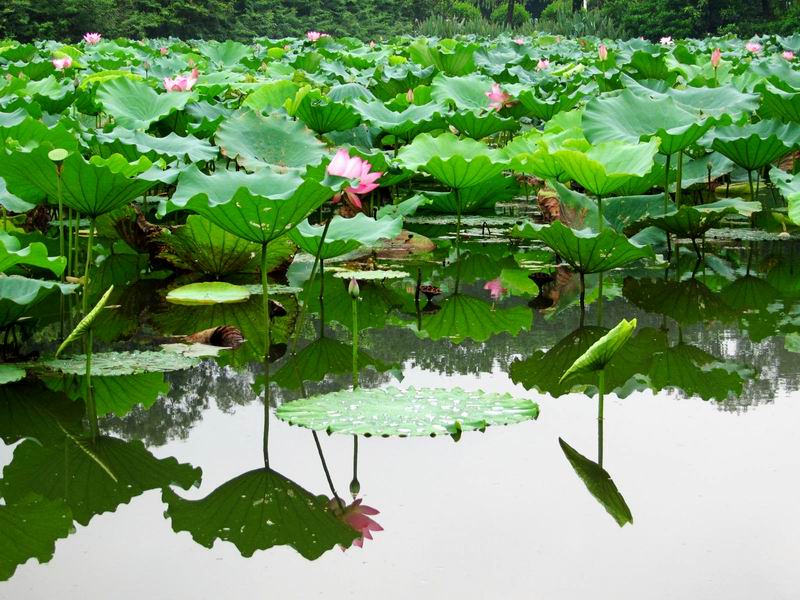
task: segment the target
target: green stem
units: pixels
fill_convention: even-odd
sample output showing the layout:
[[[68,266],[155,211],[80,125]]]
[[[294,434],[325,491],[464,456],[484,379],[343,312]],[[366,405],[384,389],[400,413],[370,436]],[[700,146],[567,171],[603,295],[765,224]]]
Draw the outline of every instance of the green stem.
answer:
[[[461,215],[462,209],[460,192],[458,188],[455,188],[454,191],[456,202],[457,215],[456,248],[456,270],[455,293],[458,294],[460,283],[460,261],[461,223]]]
[[[97,411],[92,388],[92,380],[91,376],[92,364],[93,336],[93,332],[91,328],[87,331],[85,346],[86,358],[86,369],[85,373],[86,387],[86,399],[87,415],[89,422],[92,439],[93,442],[96,441],[99,431]]]
[[[84,272],[82,306],[82,313],[84,317],[88,314],[89,309],[88,305],[89,295],[90,273],[90,269],[92,258],[94,236],[95,224],[95,218],[91,217],[90,223],[86,261]]]
[[[2,209],[3,231],[6,232],[8,231],[8,225],[7,212],[5,206],[3,206]]]
[[[354,500],[357,496],[360,490],[360,484],[358,480],[358,436],[353,434],[353,474],[350,486],[350,490]]]
[[[66,256],[67,260],[67,266],[65,272],[72,274],[73,271],[72,266],[73,231],[72,223],[73,219],[73,212],[71,206],[68,209],[68,220],[67,235],[68,237],[67,252]]]
[[[598,274],[599,279],[598,292],[598,304],[597,325],[602,327],[603,313],[603,274],[602,272]]]
[[[676,179],[676,190],[675,203],[677,208],[680,208],[682,199],[682,182],[683,160],[683,151],[678,152],[678,161]]]
[[[354,390],[359,387],[358,351],[358,339],[359,337],[358,322],[357,298],[352,298],[352,313],[353,329],[352,334],[353,338],[352,351],[352,363],[353,385]]]
[[[604,413],[605,370],[599,370],[599,382],[598,387],[599,391],[598,406],[598,464],[602,469],[603,461],[603,435]]]
[[[311,286],[309,284],[309,289],[304,300],[301,305],[299,314],[292,341],[290,353],[293,357],[296,353],[297,345],[304,323],[307,312],[307,308],[310,302]],[[313,283],[318,268],[322,261],[321,256],[326,236],[332,219],[332,215],[326,222],[324,227],[310,275],[309,282]]]
[[[664,214],[668,213],[670,199],[669,182],[671,159],[671,155],[667,153],[666,158],[664,192]],[[668,258],[671,254],[671,238],[669,232],[665,232],[668,246]]]
[[[269,457],[268,446],[270,413],[269,415],[270,397],[270,373],[269,354],[271,342],[271,322],[269,312],[269,300],[267,256],[267,242],[262,243],[261,262],[260,266],[263,301],[263,315],[265,322],[264,370],[264,422],[263,445],[263,455],[265,467],[269,467]]]
[[[603,232],[603,217],[602,200],[602,196],[598,194],[597,198],[598,206],[598,232]]]
[[[57,166],[57,196],[59,216],[59,253],[61,257],[65,256],[64,239],[64,215],[62,193],[62,186],[60,168]],[[65,281],[66,270],[61,275],[61,281]]]

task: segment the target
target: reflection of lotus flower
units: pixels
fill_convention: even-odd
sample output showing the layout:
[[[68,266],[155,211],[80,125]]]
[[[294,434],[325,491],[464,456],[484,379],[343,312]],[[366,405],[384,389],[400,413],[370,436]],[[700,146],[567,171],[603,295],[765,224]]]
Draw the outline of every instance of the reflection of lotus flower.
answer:
[[[751,52],[752,53],[758,53],[762,50],[762,46],[757,42],[752,41],[747,43],[745,47],[747,51]]]
[[[83,37],[84,42],[89,45],[94,45],[98,44],[101,40],[101,34],[97,33],[86,33]]]
[[[360,195],[367,194],[380,186],[376,182],[383,172],[371,172],[372,165],[359,157],[350,157],[347,149],[339,149],[327,168],[329,174],[350,179],[358,179],[358,186],[346,188],[345,193],[352,204],[357,208],[361,208]],[[333,201],[338,201],[338,198]]]
[[[485,282],[484,289],[489,291],[491,298],[495,301],[501,298],[501,296],[508,290],[502,286],[501,280],[498,278]]]
[[[70,56],[66,56],[62,58],[56,58],[51,61],[53,65],[56,70],[62,71],[71,67],[72,65],[72,59]]]
[[[673,40],[671,36],[665,36],[660,39],[660,44],[670,46],[668,45],[673,45]]]
[[[601,43],[598,49],[598,54],[599,58],[601,61],[605,61],[608,57],[608,52],[607,47],[603,44]]]
[[[539,70],[546,70],[548,69],[550,65],[550,61],[546,59],[540,59],[537,65],[536,69]]]
[[[315,42],[319,40],[324,34],[316,31],[308,31],[306,35],[307,39],[312,42]]]
[[[789,50],[787,50],[782,53],[783,58],[787,60],[792,60],[796,57],[795,56],[793,52]]]
[[[717,48],[712,52],[711,59],[711,64],[714,69],[718,68],[719,65],[721,60],[721,52],[719,48]]]
[[[489,108],[498,111],[505,106],[509,106],[510,95],[502,90],[499,84],[493,83],[490,91],[484,94],[490,99]]]
[[[169,53],[169,49],[166,47],[162,47],[161,46],[160,51],[161,56],[165,56]]]
[[[348,506],[344,507],[343,501],[335,499],[331,499],[329,506],[336,516],[354,530],[361,533],[361,537],[354,540],[353,545],[363,547],[364,539],[372,540],[372,532],[384,531],[382,527],[370,517],[379,514],[379,511],[371,507],[362,504],[362,499],[358,499]]]
[[[188,76],[180,75],[174,78],[164,78],[163,83],[165,89],[170,92],[179,91],[190,91],[197,81],[199,76],[197,68],[194,68]]]

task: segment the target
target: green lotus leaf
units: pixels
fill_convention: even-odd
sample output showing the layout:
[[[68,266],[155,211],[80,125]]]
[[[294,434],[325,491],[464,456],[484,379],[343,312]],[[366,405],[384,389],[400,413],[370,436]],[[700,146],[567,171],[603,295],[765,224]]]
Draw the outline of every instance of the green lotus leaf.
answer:
[[[448,123],[454,127],[462,134],[477,140],[482,139],[503,131],[516,131],[520,126],[516,119],[501,117],[495,112],[463,111],[461,112],[455,112],[448,116]]]
[[[112,284],[102,296],[92,309],[88,311],[61,343],[56,351],[55,356],[57,358],[65,348],[75,341],[81,338],[85,334],[89,332],[92,325],[104,309],[114,289]]]
[[[211,175],[205,175],[193,165],[181,174],[176,191],[166,204],[166,212],[184,209],[197,213],[223,229],[245,240],[260,244],[270,242],[285,234],[331,197],[334,190],[311,179],[302,180],[295,172],[279,174],[269,169],[263,169],[251,175],[242,171],[218,171]]]
[[[43,243],[34,242],[23,248],[18,238],[0,231],[0,273],[3,273],[15,265],[22,264],[49,270],[56,275],[61,275],[66,266],[66,259],[62,257],[49,257],[47,248]]]
[[[147,129],[151,124],[176,111],[182,110],[191,98],[193,94],[176,92],[168,93],[159,93],[145,83],[127,78],[116,78],[99,84],[96,94],[97,101],[102,105],[104,111],[114,118],[117,125],[130,129]]]
[[[322,336],[305,346],[295,356],[290,356],[287,360],[274,375],[272,381],[283,388],[296,389],[301,389],[303,382],[309,381],[316,382],[322,381],[328,376],[332,376],[352,373],[353,361],[353,351],[352,346],[325,336]],[[380,371],[385,371],[392,367],[370,357],[366,352],[358,349],[357,363],[359,371],[371,366]]]
[[[63,284],[52,281],[45,281],[16,276],[0,276],[0,327],[5,327],[15,322],[20,318],[24,316],[37,304],[53,292],[58,291],[66,295],[75,290],[77,286],[72,284]]]
[[[412,143],[402,148],[397,156],[403,167],[413,171],[424,171],[432,175],[443,184],[456,189],[465,188],[479,184],[499,174],[508,166],[508,161],[499,150],[492,149],[480,142],[468,139],[461,140],[451,133],[444,133],[436,137],[428,134],[418,135]]]
[[[189,305],[203,305],[225,303],[234,303],[247,301],[251,295],[245,287],[224,282],[214,281],[189,284],[170,290],[166,297],[167,301],[174,304]]]
[[[426,38],[420,38],[408,46],[408,53],[411,60],[423,66],[434,65],[437,71],[452,75],[464,75],[474,72],[475,68],[474,54],[480,47],[477,43],[450,39],[444,39],[433,45]]]
[[[292,81],[284,80],[279,80],[266,83],[249,94],[242,103],[243,107],[250,108],[258,112],[267,111],[273,111],[281,108],[288,99],[294,98],[300,86]]]
[[[537,418],[539,410],[537,405],[529,400],[514,397],[509,394],[493,394],[480,391],[466,391],[459,389],[421,389],[409,388],[401,390],[396,388],[370,389],[359,388],[355,390],[344,390],[297,400],[281,405],[276,413],[279,418],[291,424],[331,433],[375,436],[432,436],[446,434],[457,436],[463,431],[484,430],[487,426],[515,424]]]
[[[106,133],[98,132],[96,136],[97,141],[103,145],[100,149],[101,153],[108,149],[115,153],[123,154],[130,162],[138,159],[141,154],[147,154],[153,160],[160,157],[184,159],[185,156],[191,162],[207,162],[216,159],[218,155],[218,149],[209,142],[190,135],[184,137],[171,133],[164,137],[156,137],[139,130],[131,130],[119,128]]]
[[[660,139],[659,152],[669,155],[682,151],[702,137],[714,123],[712,117],[700,118],[694,113],[681,108],[672,97],[648,98],[624,89],[619,95],[598,97],[588,103],[583,114],[583,125],[586,138],[594,144],[618,140],[630,143],[635,143],[655,137]]]
[[[610,229],[605,229],[600,233],[587,229],[575,231],[564,225],[559,220],[547,225],[538,225],[527,223],[523,227],[515,226],[512,236],[541,241],[555,252],[564,261],[577,271],[585,274],[602,272],[617,268],[643,258],[654,258],[653,247],[638,245],[628,240],[625,236]]]
[[[767,80],[755,88],[760,92],[763,104],[761,112],[768,118],[773,118],[796,123],[800,122],[800,93],[796,90],[789,91],[781,89]]]
[[[17,122],[10,122],[0,127],[0,147],[30,150],[39,146],[49,146],[74,151],[78,149],[78,142],[74,133],[68,130],[64,124],[59,122],[49,127],[42,122],[29,116],[25,116],[24,120]]]
[[[716,128],[711,134],[710,144],[713,149],[725,156],[744,169],[752,171],[757,170],[765,166],[800,146],[800,124],[792,123],[782,123],[776,120],[765,120],[754,124],[736,125]]]
[[[486,95],[491,89],[494,82],[487,77],[476,73],[463,76],[450,77],[440,72],[433,79],[431,86],[431,94],[435,101],[442,105],[452,105],[456,110],[469,111],[484,111],[488,109],[490,101]]]
[[[26,373],[25,369],[17,367],[16,365],[10,364],[0,364],[0,385],[3,385],[19,381],[25,377]]]
[[[630,321],[623,319],[620,323],[595,342],[580,356],[574,362],[561,377],[561,382],[571,376],[604,370],[616,353],[628,342],[636,328],[637,322],[635,318]]]
[[[533,314],[527,306],[516,306],[512,308],[496,308],[491,303],[463,294],[456,294],[444,300],[438,311],[423,318],[423,330],[432,340],[447,339],[454,343],[459,343],[469,338],[477,342],[483,342],[498,334],[507,333],[514,336],[531,328]]]
[[[535,129],[515,138],[504,147],[503,152],[511,161],[510,168],[515,171],[532,175],[545,179],[563,180],[567,174],[562,164],[553,153],[561,149],[576,149],[582,151],[588,150],[590,146],[584,137],[582,129],[574,128],[555,133],[543,132]]]
[[[92,376],[118,376],[142,373],[159,373],[175,371],[191,368],[199,364],[199,360],[168,351],[140,351],[92,353]],[[86,357],[82,355],[76,355],[63,359],[55,359],[44,361],[40,364],[48,369],[70,375],[82,375],[86,373]]]
[[[309,86],[305,86],[299,90],[295,98],[286,103],[292,105],[288,112],[292,116],[297,117],[312,130],[321,134],[333,131],[347,130],[357,126],[361,119],[360,115],[349,102],[337,102],[328,97],[324,97],[320,91]]]
[[[661,215],[649,218],[647,222],[677,236],[695,239],[702,237],[705,232],[719,224],[726,215],[737,214],[748,217],[761,209],[761,204],[757,202],[748,202],[738,198],[727,198],[711,203],[694,206],[684,205]]]
[[[232,543],[244,557],[250,557],[257,551],[279,546],[290,546],[308,560],[314,560],[337,545],[348,547],[361,533],[336,516],[328,506],[329,500],[323,496],[316,496],[275,471],[263,468],[247,472],[221,485],[206,497],[198,500],[185,500],[169,489],[164,489],[162,497],[167,506],[166,516],[171,519],[173,530],[177,532],[187,531],[198,544],[210,549],[218,539]]]
[[[223,68],[228,68],[238,65],[240,61],[251,53],[251,48],[248,46],[239,42],[228,40],[224,42],[210,41],[204,41],[198,45],[198,51],[214,63]]]
[[[774,166],[770,171],[770,179],[784,196],[786,198],[788,206],[788,217],[794,223],[800,225],[800,177],[787,173]]]
[[[55,544],[58,539],[66,538],[73,530],[71,512],[62,500],[48,500],[34,496],[13,504],[0,505],[0,581],[8,581],[18,567],[34,557],[41,565],[51,560],[55,551]]]
[[[277,113],[265,116],[249,110],[245,110],[224,121],[216,132],[216,141],[224,155],[237,161],[241,166],[249,170],[263,169],[268,166],[293,169],[304,172],[308,166],[319,164],[326,154],[325,147],[302,122],[292,120]]]
[[[614,519],[620,527],[633,522],[633,518],[629,508],[610,476],[601,466],[580,454],[559,437],[559,443],[567,459],[577,474],[584,483],[589,491]]]
[[[8,191],[5,181],[0,177],[0,206],[12,213],[24,213],[34,209],[36,205],[32,203],[26,202],[17,196]]]
[[[361,100],[354,100],[353,105],[364,121],[386,133],[405,140],[410,140],[422,133],[443,128],[445,124],[443,115],[447,112],[444,107],[436,103],[409,106],[400,112],[392,111],[380,101],[365,102]]]
[[[566,91],[553,94],[552,96],[546,97],[537,92],[526,87],[519,89],[512,85],[507,87],[508,91],[517,97],[522,105],[530,115],[544,121],[548,121],[553,118],[556,114],[570,110],[576,106],[584,96],[583,92],[579,90],[575,90],[571,92]]]
[[[185,270],[218,276],[244,272],[257,272],[260,268],[260,246],[236,236],[199,215],[191,215],[186,219],[186,224],[159,238],[167,248],[159,255],[174,265]],[[267,254],[267,268],[268,272],[291,260],[295,250],[294,244],[287,238],[279,238],[268,245]]]
[[[554,154],[569,178],[574,180],[595,196],[608,196],[632,180],[646,175],[652,170],[655,156],[658,151],[658,140],[654,138],[648,142],[635,144],[619,141],[604,142],[593,146],[585,152],[568,149],[557,150]]]
[[[32,440],[24,441],[15,448],[12,462],[5,467],[0,485],[0,491],[8,505],[22,501],[32,493],[53,501],[59,501],[66,504],[76,522],[86,526],[95,515],[114,511],[121,505],[150,489],[162,489],[174,484],[186,489],[200,482],[201,470],[179,462],[174,458],[158,459],[151,454],[139,440],[128,442],[116,438],[101,436],[95,441],[67,433],[58,444],[43,446]]]
[[[346,254],[364,246],[373,246],[381,239],[395,239],[402,229],[402,219],[387,217],[373,219],[362,213],[358,213],[352,218],[344,218],[338,215],[333,217],[329,224],[320,255],[321,259],[329,259]],[[317,255],[325,226],[321,225],[311,225],[307,220],[300,223],[289,233],[289,237],[299,248],[312,255]]]
[[[477,185],[458,190],[458,200],[462,214],[494,214],[494,207],[497,202],[513,199],[519,192],[519,186],[515,178],[499,174]],[[454,191],[447,192],[425,192],[421,197],[429,198],[429,202],[423,205],[425,211],[454,215],[458,210],[457,197]]]

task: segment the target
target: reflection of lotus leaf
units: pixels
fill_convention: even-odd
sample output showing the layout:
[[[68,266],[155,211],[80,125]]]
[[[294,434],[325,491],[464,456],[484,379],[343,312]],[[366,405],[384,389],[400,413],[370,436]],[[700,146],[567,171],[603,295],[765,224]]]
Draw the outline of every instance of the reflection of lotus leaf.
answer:
[[[516,306],[512,308],[494,308],[491,303],[463,294],[456,294],[446,299],[437,312],[423,319],[423,330],[434,340],[446,338],[455,343],[459,343],[466,339],[482,342],[500,333],[508,333],[515,336],[531,327],[533,315],[528,306]]]
[[[210,549],[218,539],[234,544],[243,557],[251,557],[256,551],[283,545],[291,546],[308,560],[314,560],[337,545],[349,546],[360,534],[337,517],[328,507],[328,499],[323,496],[316,496],[280,474],[270,469],[258,469],[243,474],[223,484],[201,500],[185,500],[169,489],[164,489],[163,498],[168,506],[166,514],[172,521],[175,532],[188,531],[196,542]]]
[[[451,389],[366,389],[361,388],[354,390],[345,390],[293,401],[278,407],[277,416],[290,423],[319,431],[354,435],[407,436],[458,435],[461,431],[482,430],[488,426],[514,424],[537,418],[539,409],[537,405],[529,400],[514,397],[508,394],[492,394],[479,391],[465,391],[457,388]]]

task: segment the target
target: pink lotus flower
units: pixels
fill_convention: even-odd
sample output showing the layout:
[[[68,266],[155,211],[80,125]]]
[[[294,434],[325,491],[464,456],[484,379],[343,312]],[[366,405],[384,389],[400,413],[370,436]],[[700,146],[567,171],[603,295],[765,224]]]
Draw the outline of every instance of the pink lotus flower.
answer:
[[[383,528],[375,521],[371,517],[379,514],[379,511],[369,506],[362,504],[363,499],[358,499],[348,506],[344,507],[344,502],[333,498],[329,503],[329,507],[338,518],[354,530],[360,533],[362,536],[354,540],[353,545],[362,548],[365,540],[373,540],[372,532],[383,531]]]
[[[161,56],[165,56],[168,55],[169,51],[169,48],[165,47],[161,47],[160,50],[160,52]]]
[[[757,42],[752,41],[747,43],[745,47],[747,51],[755,54],[759,53],[762,49],[762,48],[761,44]]]
[[[194,68],[188,76],[182,75],[177,76],[174,78],[164,78],[163,83],[165,89],[169,92],[176,92],[191,91],[191,90],[197,81],[199,76],[197,68]]]
[[[513,39],[513,42],[517,44],[518,45],[524,45],[525,43],[525,39],[521,37],[518,37]]]
[[[603,44],[601,43],[598,49],[598,54],[599,58],[601,61],[605,61],[608,57],[608,52],[607,47]]]
[[[374,41],[370,41],[369,43],[369,47],[372,48],[374,48],[376,45]]]
[[[722,54],[719,48],[717,48],[712,52],[711,59],[711,64],[714,69],[718,68],[720,63]]]
[[[62,71],[71,67],[73,62],[71,56],[66,56],[62,58],[55,58],[51,61],[55,69],[59,71]]]
[[[787,60],[794,60],[795,56],[794,52],[790,51],[791,50],[787,50],[782,53],[783,58]]]
[[[499,84],[493,83],[489,92],[484,93],[490,99],[489,108],[491,110],[500,110],[506,106],[510,106],[510,95],[502,90]]]
[[[333,175],[350,179],[358,179],[358,185],[346,188],[344,192],[350,202],[357,208],[362,208],[360,196],[369,193],[380,186],[376,182],[383,172],[371,172],[372,165],[358,156],[350,157],[348,151],[343,148],[338,150],[336,154],[327,167],[327,173]],[[341,195],[337,195],[334,199],[336,203],[341,199]]]
[[[406,93],[406,99],[410,105],[414,103],[414,93],[413,89],[409,88]]]
[[[307,39],[312,42],[316,42],[317,41],[322,37],[326,35],[326,34],[320,32],[314,31],[308,31],[306,35]]]
[[[665,36],[660,39],[660,44],[664,45],[669,46],[674,44],[673,40],[671,36]]]
[[[89,45],[94,45],[98,44],[101,40],[102,36],[98,33],[85,33],[83,37],[84,42]]]
[[[540,59],[537,64],[537,65],[536,69],[540,71],[549,69],[550,65],[550,61],[546,59]]]
[[[498,278],[486,282],[483,289],[489,291],[491,299],[495,301],[499,300],[506,291],[507,293],[507,289],[502,286],[501,280]]]

